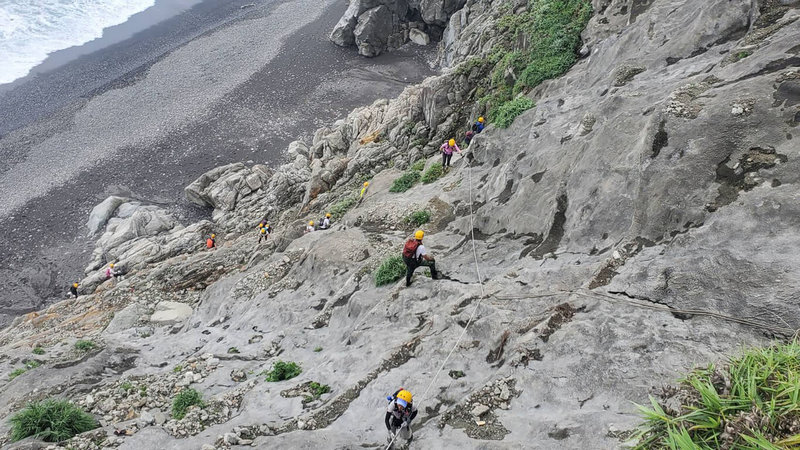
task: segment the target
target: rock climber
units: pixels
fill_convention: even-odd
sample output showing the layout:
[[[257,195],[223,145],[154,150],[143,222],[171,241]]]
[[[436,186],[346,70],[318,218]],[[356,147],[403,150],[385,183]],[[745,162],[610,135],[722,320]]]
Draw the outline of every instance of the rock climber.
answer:
[[[456,144],[455,139],[450,139],[449,141],[444,143],[440,148],[442,152],[442,158],[443,156],[442,165],[443,169],[445,170],[449,169],[452,156],[454,152],[462,153],[460,149]]]
[[[105,272],[105,276],[106,280],[113,278],[111,277],[115,277],[119,274],[114,270],[114,263],[110,263],[108,267],[106,268]]]
[[[410,424],[417,414],[417,410],[412,401],[413,399],[412,394],[408,391],[404,389],[400,389],[394,396],[387,398],[390,400],[385,417],[385,424],[389,434],[386,441],[391,442],[396,441],[396,437],[400,437],[411,442],[413,438],[413,435]]]
[[[206,243],[207,249],[215,249],[216,247],[216,242],[215,238],[216,236],[215,234],[211,234],[209,238],[207,239]]]
[[[325,217],[322,222],[322,224],[320,227],[320,229],[326,229],[330,228],[331,224],[330,223],[331,215],[332,217],[331,213],[326,213]]]
[[[271,227],[267,224],[266,223],[264,227],[260,227],[259,232],[259,238],[258,243],[260,244],[262,240],[262,239],[266,242],[271,232]]]
[[[426,266],[430,268],[432,280],[438,279],[439,275],[435,267],[435,259],[428,255],[422,241],[425,233],[421,230],[417,230],[413,239],[408,240],[405,245],[402,253],[402,257],[406,267],[406,287],[410,286],[412,276],[416,268],[422,266]]]
[[[70,294],[74,296],[74,298],[78,299],[78,290],[79,284],[78,282],[74,282],[71,286],[69,290]]]
[[[369,182],[367,181],[366,180],[363,184],[362,188],[360,191],[360,195],[358,203],[358,205],[360,205],[366,193],[369,186]]]
[[[266,215],[260,222],[258,226],[260,228],[264,228],[262,227],[268,226],[268,219]]]
[[[473,130],[474,134],[478,134],[482,132],[485,127],[485,120],[482,116],[478,118],[478,119],[472,126],[471,132]]]
[[[309,221],[307,227],[306,225],[305,232],[303,233],[307,233],[315,231],[314,224],[314,222],[313,221]]]

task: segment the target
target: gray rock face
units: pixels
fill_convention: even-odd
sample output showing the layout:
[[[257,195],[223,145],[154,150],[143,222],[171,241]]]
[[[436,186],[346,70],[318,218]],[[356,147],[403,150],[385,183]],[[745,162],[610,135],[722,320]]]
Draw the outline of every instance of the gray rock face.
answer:
[[[388,40],[388,36],[385,31],[392,28],[392,14],[386,6],[382,5],[366,11],[360,15],[354,33],[354,38],[360,54],[370,57],[378,56],[383,51],[387,44]]]
[[[111,217],[113,217],[116,212],[118,207],[128,201],[126,198],[114,196],[110,196],[92,209],[86,225],[89,230],[90,235],[96,234],[98,232],[103,228]]]
[[[182,303],[166,301],[164,301],[157,304],[154,312],[150,317],[149,321],[160,324],[170,324],[184,321],[186,319],[191,316],[193,311],[190,306]]]

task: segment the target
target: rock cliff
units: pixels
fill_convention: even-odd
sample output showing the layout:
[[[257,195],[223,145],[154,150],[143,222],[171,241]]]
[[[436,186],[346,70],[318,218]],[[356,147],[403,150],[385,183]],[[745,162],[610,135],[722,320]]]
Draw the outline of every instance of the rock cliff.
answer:
[[[509,23],[548,2],[506,1],[353,1],[332,39],[356,43],[363,54],[382,51],[415,22],[439,31],[442,73],[406,90],[396,99],[377,101],[316,132],[311,143],[293,142],[285,164],[275,169],[237,164],[212,170],[186,188],[188,199],[213,209],[213,220],[184,226],[159,209],[110,198],[89,220],[92,231],[103,230],[89,274],[113,261],[129,269],[121,281],[85,280],[83,296],[19,318],[0,334],[0,414],[5,417],[33,398],[65,396],[100,418],[103,428],[75,438],[68,444],[78,448],[346,448],[386,446],[383,418],[387,396],[401,386],[413,391],[419,411],[412,448],[616,448],[639,420],[633,402],[646,403],[650,388],[669,382],[688,367],[722,359],[736,348],[790,335],[800,326],[795,300],[799,285],[796,235],[800,108],[800,4],[785,0],[595,0],[579,49],[582,58],[563,75],[520,93],[536,103],[504,129],[490,123],[444,176],[401,193],[389,192],[394,181],[421,159],[427,169],[437,164],[439,143],[462,134],[477,115],[493,111],[486,82],[494,73],[514,82],[524,73],[494,56],[500,43],[520,52],[530,45],[523,34],[508,35]],[[386,257],[396,255],[414,228],[406,218],[423,209],[431,214],[425,242],[447,279],[430,280],[421,268],[409,289],[401,282],[377,288],[371,275]],[[207,402],[180,420],[169,417],[171,399],[185,386],[200,390]],[[278,360],[297,362],[303,373],[287,381],[266,382],[264,373]],[[303,234],[303,224],[332,211],[334,229]],[[257,244],[256,224],[266,216],[275,230],[267,244]],[[42,364],[8,381],[6,375],[32,360]],[[219,248],[205,251],[202,239],[215,231]],[[77,339],[91,339],[97,346],[87,352],[73,348]],[[330,393],[314,394],[311,382],[329,385]],[[390,35],[363,37],[370,26]],[[109,434],[114,428],[132,430],[130,437]],[[358,192],[367,179],[370,183],[362,200]]]

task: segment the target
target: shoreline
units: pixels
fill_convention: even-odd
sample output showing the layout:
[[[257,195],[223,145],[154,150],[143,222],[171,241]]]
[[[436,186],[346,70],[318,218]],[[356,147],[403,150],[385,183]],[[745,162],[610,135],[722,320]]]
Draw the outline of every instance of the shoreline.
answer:
[[[433,47],[418,52],[415,48],[368,60],[328,42],[327,35],[346,5],[342,0],[328,3],[317,19],[299,28],[280,42],[278,52],[263,66],[205,110],[178,111],[190,114],[191,120],[152,141],[125,145],[105,137],[106,145],[118,145],[113,154],[83,168],[57,187],[26,202],[24,208],[0,220],[0,252],[11,256],[0,264],[0,281],[9,287],[0,297],[0,324],[12,317],[58,300],[70,281],[83,276],[83,269],[93,249],[93,239],[87,238],[84,224],[92,207],[109,195],[124,195],[167,206],[183,224],[208,213],[188,203],[183,196],[183,188],[207,170],[233,161],[256,162],[274,165],[282,162],[288,143],[340,118],[353,109],[397,94],[408,84],[420,81],[431,73],[427,60]],[[26,143],[29,159],[31,149],[79,132],[81,123],[74,118],[106,97],[148,87],[153,69],[145,69],[107,82],[109,88],[99,90],[90,98],[80,98],[46,118],[0,138],[0,155],[16,149],[13,144]],[[235,19],[176,48],[194,45],[200,40],[238,33],[237,28],[242,21]],[[174,64],[175,53],[169,51],[151,64],[161,73],[178,75],[186,63]],[[128,104],[105,102],[104,110],[122,120],[152,111],[124,111]],[[168,103],[170,108],[182,108],[182,103]],[[6,174],[0,171],[0,192]],[[163,65],[175,65],[165,72]]]

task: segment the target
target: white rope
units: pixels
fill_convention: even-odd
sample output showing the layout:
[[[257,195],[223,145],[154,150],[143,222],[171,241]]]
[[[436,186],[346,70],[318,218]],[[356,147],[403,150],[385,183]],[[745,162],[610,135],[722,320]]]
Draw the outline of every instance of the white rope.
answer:
[[[470,229],[472,249],[478,281],[481,291],[481,296],[479,300],[476,304],[469,319],[454,345],[431,380],[428,386],[419,398],[422,399],[426,397],[442,370],[453,354],[458,346],[472,323],[481,304],[486,295],[479,263],[475,244],[474,227],[473,190],[471,168],[467,168],[469,182],[470,218]],[[386,447],[386,450],[390,449],[397,438],[400,432],[394,434],[392,439]]]

